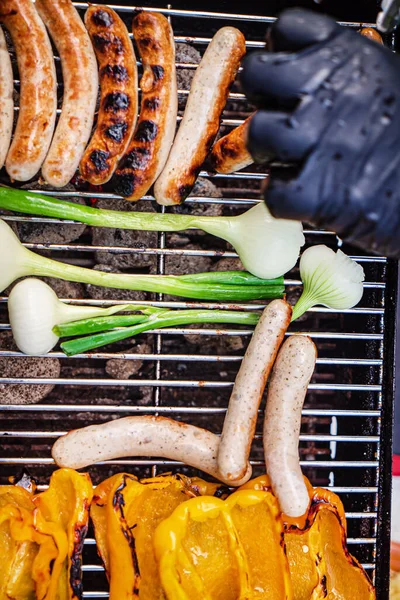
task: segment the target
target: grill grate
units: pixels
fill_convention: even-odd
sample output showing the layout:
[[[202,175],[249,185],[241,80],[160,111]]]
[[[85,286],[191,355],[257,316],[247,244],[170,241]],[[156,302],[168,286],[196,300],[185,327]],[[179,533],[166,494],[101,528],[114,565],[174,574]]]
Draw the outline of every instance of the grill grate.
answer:
[[[344,246],[344,250],[364,266],[366,273],[365,293],[360,307],[344,311],[315,308],[292,328],[310,334],[318,345],[319,359],[303,413],[301,441],[301,465],[313,484],[325,486],[340,494],[346,508],[349,527],[349,544],[352,552],[375,579],[380,599],[388,598],[388,558],[391,451],[392,380],[396,271],[391,262],[382,257],[361,255],[359,251]],[[22,375],[20,365],[27,360],[7,342],[9,331],[5,296],[0,296],[0,361],[13,361],[14,368],[5,377],[0,368],[0,398],[8,394],[14,385],[50,386],[51,392],[37,405],[0,405],[0,435],[3,449],[0,458],[0,484],[24,466],[40,481],[39,489],[44,489],[54,468],[49,448],[56,438],[72,428],[133,414],[169,415],[220,432],[231,388],[252,330],[244,328],[196,328],[164,329],[101,351],[68,359],[58,351],[50,352],[50,357],[61,364],[60,377]],[[164,273],[208,270],[238,257],[228,246],[193,231],[176,234],[153,234],[131,244],[114,236],[112,244],[102,240],[100,233],[85,227],[82,234],[71,242],[46,243],[48,238],[24,244],[30,249],[82,266],[92,267],[97,263],[113,264],[113,258],[124,263],[128,272],[135,272],[142,263],[149,272]],[[264,26],[274,21],[274,17],[158,8],[150,8],[170,16],[178,43],[188,44],[203,53],[215,30],[226,24],[237,25],[247,35],[249,51],[263,46]],[[187,209],[213,214],[237,214],[258,201],[262,170],[252,166],[247,171],[225,176],[203,171],[200,176],[207,182],[205,196],[198,193],[187,201]],[[193,470],[168,460],[112,460],[89,469],[95,483],[122,469],[143,477],[176,470],[191,474]],[[94,538],[89,536],[84,545],[84,598],[107,598],[105,575],[96,554]],[[117,290],[113,295],[76,285],[66,300],[81,304],[107,305],[125,302]],[[85,188],[77,178],[74,190],[41,192],[62,197],[113,203],[120,198],[110,191]],[[231,93],[222,123],[224,130],[240,124],[251,111],[236,86]],[[132,302],[175,308],[202,307],[214,308],[216,304],[183,301],[149,294],[144,298],[135,296]],[[27,225],[52,226],[56,232],[73,224],[53,219],[6,215],[5,219],[22,233]],[[343,247],[340,239],[332,232],[306,229],[307,244],[325,243],[334,248]],[[261,429],[259,425],[252,455],[255,476],[263,472]],[[298,271],[294,270],[286,281],[289,299],[293,302],[299,293]],[[154,204],[152,196],[146,196],[139,204],[147,210],[164,210]],[[113,6],[130,23],[132,7]],[[194,71],[196,64],[180,62],[178,70]],[[250,310],[261,309],[263,304],[250,303],[237,306]],[[185,101],[188,91],[180,89],[180,103]],[[359,28],[359,22],[345,22],[344,26]],[[84,3],[74,3],[82,11],[88,6]]]

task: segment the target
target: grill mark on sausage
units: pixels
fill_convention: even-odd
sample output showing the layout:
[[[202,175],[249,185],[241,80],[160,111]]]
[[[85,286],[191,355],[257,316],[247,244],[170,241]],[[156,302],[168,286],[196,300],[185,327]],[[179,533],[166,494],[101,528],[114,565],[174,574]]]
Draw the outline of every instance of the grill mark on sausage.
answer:
[[[156,137],[158,133],[158,125],[153,121],[149,120],[145,120],[140,123],[135,134],[134,139],[138,141],[145,142],[149,142],[153,141]]]
[[[93,44],[96,49],[97,49],[101,52],[106,52],[111,44],[112,42],[110,38],[109,34],[95,34],[92,38]]]
[[[92,15],[92,20],[95,25],[99,26],[110,27],[114,22],[114,20],[112,16],[108,11],[100,9]]]
[[[108,167],[108,163],[107,161],[109,157],[109,152],[107,152],[100,150],[94,150],[90,155],[90,159],[97,173],[99,173],[107,169]]]
[[[163,67],[159,65],[152,65],[151,67],[154,77],[155,82],[159,81],[163,79],[165,74],[165,71]]]
[[[161,100],[157,97],[152,97],[154,98],[149,98],[145,100],[144,104],[144,108],[153,111],[157,110],[161,105]]]
[[[192,188],[192,185],[181,185],[178,190],[179,197],[181,202],[184,202],[188,195],[189,195]]]
[[[120,92],[111,92],[105,98],[103,107],[105,111],[109,111],[116,112],[120,110],[125,112],[129,108],[130,104],[130,100],[127,94]]]
[[[128,125],[125,121],[124,121],[114,123],[104,130],[105,135],[109,138],[118,143],[123,141],[125,137]]]
[[[103,68],[100,73],[100,77],[108,76],[116,82],[124,82],[128,80],[128,73],[126,67],[122,65],[111,65],[109,64]]]
[[[143,147],[137,147],[125,156],[123,162],[123,168],[144,169],[148,162],[151,156],[151,152],[147,148]]]
[[[229,143],[230,141],[229,139],[225,139],[221,144],[221,148],[224,154],[229,157],[232,158],[236,158],[240,151],[240,148]]]
[[[125,53],[125,49],[123,41],[120,37],[108,32],[103,33],[93,34],[92,38],[94,47],[101,53],[105,53],[112,49],[113,54],[117,55],[121,55]]]
[[[135,176],[132,172],[121,172],[116,175],[113,179],[113,185],[115,192],[119,195],[124,197],[128,197],[132,195],[135,189],[136,181],[137,178]]]

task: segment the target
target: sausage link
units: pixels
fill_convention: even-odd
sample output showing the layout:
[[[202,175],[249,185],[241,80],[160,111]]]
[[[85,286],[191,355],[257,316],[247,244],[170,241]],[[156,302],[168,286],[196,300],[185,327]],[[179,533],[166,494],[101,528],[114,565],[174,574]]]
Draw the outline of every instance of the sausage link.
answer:
[[[13,140],[9,149],[6,161],[6,169],[11,179],[19,181],[26,181],[32,178],[39,170],[47,154],[53,136],[56,117],[57,101],[57,82],[52,48],[45,27],[36,10],[31,0],[2,0],[0,7],[0,18],[7,28],[12,38],[17,58],[20,81],[20,102],[18,118]],[[4,123],[4,127],[8,128],[8,123]]]
[[[243,34],[238,30],[232,27],[224,27],[216,33],[205,53],[193,79],[184,115],[165,167],[155,184],[154,191],[157,202],[163,205],[181,204],[189,194],[193,187],[203,163],[213,144],[219,128],[221,115],[226,103],[230,87],[238,70],[241,60],[245,53],[245,40]]]
[[[245,122],[225,136],[218,140],[214,146],[210,156],[211,165],[217,172],[227,174],[243,169],[254,162],[252,157],[247,148],[247,138],[248,128],[251,116]]]
[[[13,111],[14,107],[13,98],[13,75],[11,62],[6,43],[5,37],[3,31],[0,26],[0,170],[3,166],[10,146],[13,123]]]
[[[383,40],[379,32],[376,30],[372,28],[363,28],[358,32],[365,37],[369,38],[371,40],[383,45]]]
[[[141,416],[123,418],[99,425],[90,426],[70,432],[56,441],[52,449],[52,455],[58,466],[79,469],[100,461],[132,456],[156,456],[174,460],[182,461],[215,477],[220,478],[217,466],[217,454],[219,442],[218,436],[206,430],[163,417]],[[244,478],[235,485],[241,485],[251,477],[251,467],[247,464],[247,471]]]
[[[173,32],[168,20],[161,14],[141,11],[133,20],[133,32],[141,57],[144,71],[141,81],[142,96],[140,117],[134,136],[125,156],[118,167],[113,181],[115,191],[130,201],[136,201],[146,194],[165,166],[175,136],[178,105],[175,60],[175,46]]]
[[[309,502],[309,496],[300,466],[298,449],[302,410],[308,386],[314,370],[317,356],[316,346],[308,336],[296,335],[289,338],[283,345],[278,355],[273,371],[269,385],[263,435],[265,459],[268,474],[275,494],[279,500],[282,512],[291,517],[300,517],[306,512]]]
[[[251,447],[255,432],[258,413],[266,383],[287,329],[290,323],[292,312],[291,306],[283,300],[277,300],[270,303],[263,313],[255,330],[244,357],[235,381],[224,423],[220,446],[218,453],[218,467],[221,477],[233,485],[245,475]]]
[[[89,36],[79,15],[70,0],[36,0],[37,9],[49,31],[60,56],[63,76],[64,90],[62,111],[49,152],[42,167],[42,175],[49,184],[57,188],[65,186],[75,174],[91,133],[94,118],[98,89],[98,76],[96,59]]]
[[[112,9],[105,6],[97,6],[91,5],[85,15],[85,23],[95,50],[99,67],[101,95],[96,129],[80,163],[80,172],[84,179],[95,185],[101,185],[110,180],[131,139],[137,121],[138,105],[138,80],[136,59],[127,28],[121,19]]]

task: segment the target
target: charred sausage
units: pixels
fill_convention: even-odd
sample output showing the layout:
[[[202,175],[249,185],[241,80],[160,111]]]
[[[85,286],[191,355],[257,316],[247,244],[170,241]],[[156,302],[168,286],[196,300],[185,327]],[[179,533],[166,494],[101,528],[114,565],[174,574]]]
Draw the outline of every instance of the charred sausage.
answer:
[[[11,140],[13,121],[13,110],[14,106],[13,99],[13,75],[10,57],[7,49],[5,37],[2,29],[0,27],[0,169],[3,167],[10,144]]]
[[[101,97],[96,129],[80,163],[80,174],[93,185],[100,185],[106,183],[112,176],[131,139],[137,121],[138,101],[138,80],[136,59],[127,28],[121,19],[112,9],[105,6],[97,6],[91,5],[85,15],[85,23],[94,47],[99,67]]]
[[[98,76],[96,59],[90,39],[82,21],[78,13],[70,0],[36,0],[37,9],[49,31],[60,56],[63,76],[64,90],[62,112],[58,122],[51,146],[42,168],[42,175],[49,184],[55,187],[63,187],[68,183],[75,173],[90,136],[94,118],[98,89]]]
[[[176,122],[178,107],[175,59],[175,46],[173,32],[168,20],[161,14],[141,11],[133,20],[133,33],[141,56],[143,67],[143,75],[140,82],[142,95],[140,118],[132,141],[126,154],[118,168],[113,181],[115,192],[134,202],[146,194],[164,167],[170,152],[176,129]]]
[[[180,461],[204,471],[216,478],[220,478],[217,466],[217,451],[219,443],[218,436],[206,430],[163,417],[141,416],[123,418],[99,425],[90,426],[77,430],[72,431],[57,440],[53,446],[52,455],[58,466],[79,469],[97,462],[130,456],[157,456]],[[251,468],[248,464],[244,479],[236,484],[241,485],[251,477]]]
[[[267,381],[279,349],[290,322],[292,311],[291,306],[283,300],[275,300],[265,309],[258,323],[244,357],[235,381],[224,423],[222,435],[218,453],[218,468],[222,478],[234,485],[236,481],[241,480],[246,472],[251,446],[254,437],[259,408]]]
[[[6,169],[11,179],[19,181],[26,181],[30,179],[38,172],[44,161],[53,136],[56,116],[57,84],[54,60],[51,45],[45,27],[36,10],[31,0],[3,0],[0,5],[0,18],[7,28],[12,38],[17,58],[20,80],[20,102],[18,118],[13,140],[6,159]],[[9,121],[1,125],[7,129]]]
[[[316,346],[308,336],[296,335],[289,338],[283,345],[278,355],[273,371],[269,385],[263,435],[265,459],[268,474],[275,494],[279,500],[282,512],[291,517],[300,517],[306,512],[309,502],[309,496],[300,466],[298,449],[302,410],[308,386],[314,370],[317,356]]]
[[[221,115],[226,103],[230,87],[234,79],[245,51],[245,40],[243,34],[234,27],[224,27],[216,33],[205,53],[194,77],[183,118],[177,134],[165,167],[155,185],[154,191],[157,202],[163,205],[172,205],[182,203],[191,191],[205,159],[213,144],[219,128]]]
[[[243,169],[254,162],[252,157],[247,148],[247,133],[251,116],[245,122],[225,136],[218,140],[214,146],[210,156],[211,165],[217,172],[227,174]]]

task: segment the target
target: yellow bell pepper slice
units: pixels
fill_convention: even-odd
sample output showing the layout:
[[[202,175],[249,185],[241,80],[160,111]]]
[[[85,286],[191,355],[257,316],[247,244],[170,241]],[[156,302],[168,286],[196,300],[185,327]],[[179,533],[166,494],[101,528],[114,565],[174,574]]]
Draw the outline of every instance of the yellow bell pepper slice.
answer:
[[[13,486],[5,486],[0,488],[0,600],[33,600],[35,596],[35,584],[32,578],[32,565],[40,547],[34,542],[33,516],[34,505],[32,501],[32,495],[24,489]]]
[[[91,515],[94,525],[97,545],[104,564],[110,585],[110,600],[130,599],[138,597],[142,600],[158,600],[164,598],[153,549],[152,538],[157,525],[165,518],[170,515],[179,504],[203,492],[214,493],[220,486],[213,484],[208,484],[200,479],[191,479],[181,475],[171,476],[160,476],[139,481],[132,475],[122,473],[114,476],[103,482],[96,488],[91,508]]]
[[[37,600],[73,600],[82,596],[81,565],[83,546],[88,527],[89,509],[93,494],[93,490],[90,478],[87,474],[81,474],[71,469],[61,469],[54,472],[51,478],[49,487],[46,491],[35,496],[34,526],[39,533],[50,537],[55,545],[56,551],[50,542],[47,547],[43,549],[34,566],[34,577],[40,590]]]
[[[346,521],[344,508],[338,496],[328,490],[316,488],[310,490],[311,505],[305,522],[296,523],[292,520],[286,520],[285,540],[294,592],[294,600],[318,600],[322,599],[337,600],[355,599],[360,600],[375,600],[375,592],[373,586],[365,572],[356,560],[349,554],[346,544]]]
[[[292,600],[292,593],[289,570],[283,542],[283,526],[277,501],[269,491],[243,489],[234,493],[225,501],[216,498],[204,497],[192,499],[178,507],[173,514],[159,525],[154,535],[154,544],[163,588],[169,600],[190,600],[194,598],[205,600],[250,600],[255,599]]]

